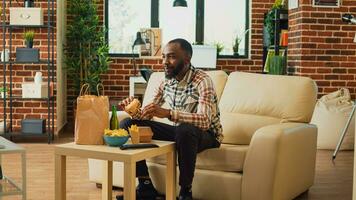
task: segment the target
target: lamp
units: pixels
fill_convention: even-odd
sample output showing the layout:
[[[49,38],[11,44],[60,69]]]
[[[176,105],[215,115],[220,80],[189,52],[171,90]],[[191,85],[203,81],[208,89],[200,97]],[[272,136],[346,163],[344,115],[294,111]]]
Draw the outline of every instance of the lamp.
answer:
[[[175,0],[173,4],[173,7],[187,7],[187,3],[186,0]]]
[[[157,55],[160,51],[160,45],[161,44],[157,44],[158,41],[156,41],[156,36],[157,36],[158,38],[160,33],[158,33],[158,37],[155,32],[150,28],[147,29],[142,29],[141,31],[142,37],[146,44],[145,49],[141,49],[141,56],[157,56]],[[158,45],[158,47],[156,46]]]
[[[134,72],[134,76],[138,75],[137,74],[136,63],[136,61],[134,53],[134,47],[136,46],[145,45],[145,43],[143,39],[142,40],[141,32],[137,32],[135,41],[134,42],[132,46],[132,54],[133,60]]]
[[[135,41],[134,42],[133,47],[139,45],[144,45],[145,43],[146,42],[142,39],[141,32],[137,32]]]

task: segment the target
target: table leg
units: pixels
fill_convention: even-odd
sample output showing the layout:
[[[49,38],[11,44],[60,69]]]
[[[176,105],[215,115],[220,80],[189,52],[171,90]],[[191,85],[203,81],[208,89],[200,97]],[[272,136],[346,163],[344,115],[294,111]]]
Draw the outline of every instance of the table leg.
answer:
[[[102,188],[102,200],[111,200],[112,198],[112,184],[113,176],[112,178],[113,172],[113,163],[114,162],[105,160],[104,162],[103,160],[103,171]]]
[[[124,162],[124,200],[135,200],[136,198],[135,179],[136,181],[136,163],[134,162]]]
[[[0,153],[0,179],[4,178],[3,177],[3,174],[1,166],[2,162],[2,156]]]
[[[3,175],[1,166],[2,162],[2,156],[0,153],[0,171],[1,175],[0,173],[1,177],[0,178],[3,179],[4,178]],[[0,200],[2,200],[2,195],[0,195]]]
[[[26,172],[26,153],[22,153],[21,155],[22,159],[22,199],[25,200],[26,200],[26,195],[27,193],[26,188],[26,183],[27,179],[25,178],[27,177]]]
[[[176,199],[176,154],[174,150],[173,152],[166,153],[167,158],[166,171],[166,200],[172,200]]]
[[[66,200],[66,156],[62,155],[55,154],[55,200]]]

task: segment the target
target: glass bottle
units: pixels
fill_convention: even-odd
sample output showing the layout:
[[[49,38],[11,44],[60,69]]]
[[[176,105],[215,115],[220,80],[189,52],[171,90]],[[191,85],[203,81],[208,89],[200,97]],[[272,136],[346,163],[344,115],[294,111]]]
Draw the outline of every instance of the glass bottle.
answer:
[[[117,109],[115,105],[113,105],[112,108],[112,115],[110,121],[110,130],[114,130],[119,128],[119,122],[117,116]]]

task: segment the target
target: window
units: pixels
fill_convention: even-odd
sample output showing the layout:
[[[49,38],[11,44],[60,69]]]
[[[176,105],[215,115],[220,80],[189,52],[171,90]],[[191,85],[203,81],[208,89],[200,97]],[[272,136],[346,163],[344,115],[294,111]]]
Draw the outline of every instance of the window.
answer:
[[[245,1],[223,0],[215,1],[217,0],[206,0],[204,10],[204,43],[212,44],[216,43],[220,43],[224,46],[220,55],[232,55],[234,51],[233,50],[233,46],[235,43],[236,36],[242,38],[245,30],[245,25],[246,9],[238,9],[239,7],[246,8]],[[238,54],[244,54],[245,46],[245,41],[242,39],[239,45],[238,50]],[[239,10],[238,12],[235,10]]]
[[[188,7],[172,7],[173,1],[169,0],[160,0],[159,3],[159,26],[162,30],[162,44],[165,44],[171,40],[180,37],[185,39],[191,42],[195,41],[196,20],[195,16],[196,11],[195,0],[187,0]]]
[[[132,54],[132,45],[136,37],[136,33],[140,28],[145,27],[150,27],[150,22],[151,10],[146,8],[150,8],[151,2],[150,0],[107,0],[106,4],[109,9],[106,16],[106,22],[108,29],[108,42],[110,47],[109,52],[111,54],[119,53],[122,54]]]
[[[186,39],[192,43],[212,45],[219,44],[224,47],[218,57],[248,57],[248,38],[249,33],[244,33],[249,27],[248,7],[249,0],[187,0],[188,7],[184,8],[180,7],[173,7],[173,0],[105,0],[105,23],[108,28],[107,36],[111,55],[123,56],[131,55],[132,51],[131,48],[136,36],[136,32],[142,28],[159,27],[162,31],[162,45],[165,45],[169,40],[180,37]],[[233,47],[238,36],[241,40],[238,49],[238,55],[235,45],[235,54]]]

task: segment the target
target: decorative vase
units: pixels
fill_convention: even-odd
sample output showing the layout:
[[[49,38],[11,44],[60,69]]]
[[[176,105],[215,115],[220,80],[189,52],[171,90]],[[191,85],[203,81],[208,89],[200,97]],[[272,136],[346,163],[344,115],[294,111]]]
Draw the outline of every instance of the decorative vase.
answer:
[[[36,72],[34,79],[34,82],[37,84],[41,84],[42,82],[42,73],[40,72]]]
[[[24,7],[28,8],[33,7],[34,7],[34,0],[25,0],[24,3]]]
[[[8,62],[9,60],[9,56],[10,58],[9,54],[10,56],[9,49],[4,49],[6,50],[1,51],[1,59],[0,60],[3,62]]]

